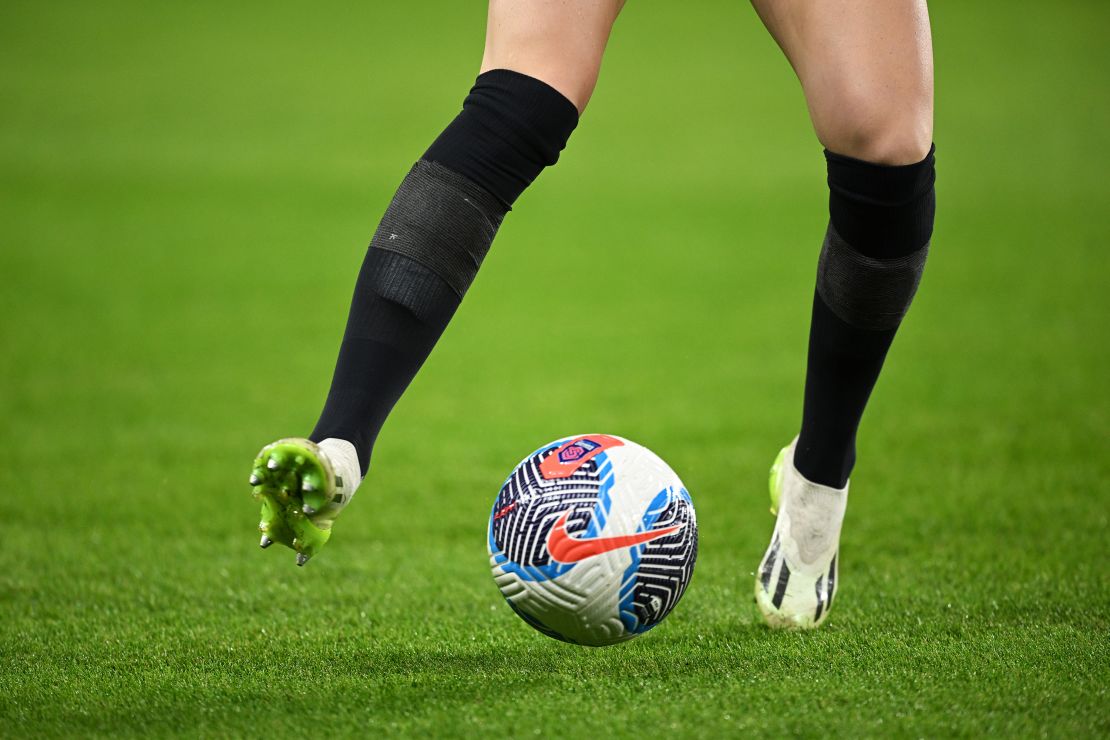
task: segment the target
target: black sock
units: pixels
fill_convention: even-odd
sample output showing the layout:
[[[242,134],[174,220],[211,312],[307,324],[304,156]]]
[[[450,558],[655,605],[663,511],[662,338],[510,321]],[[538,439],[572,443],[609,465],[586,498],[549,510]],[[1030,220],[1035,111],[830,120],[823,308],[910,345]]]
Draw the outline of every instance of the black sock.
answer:
[[[578,113],[573,103],[542,81],[514,71],[498,69],[480,75],[464,102],[463,110],[425,152],[423,159],[436,162],[468,178],[499,198],[508,209],[545,166],[554,165],[578,122]]]
[[[376,231],[358,277],[347,325],[327,400],[311,437],[315,441],[333,437],[352,442],[365,475],[374,442],[386,418],[435,345],[474,278],[501,221],[518,196],[544,168],[556,162],[579,118],[572,102],[541,81],[506,69],[480,74],[461,111],[406,177]]]
[[[902,318],[910,304],[920,278],[932,232],[935,207],[934,158],[933,151],[921,162],[904,166],[878,165],[826,152],[830,193],[830,223],[819,267],[818,286],[813,302],[802,426],[794,456],[795,466],[809,481],[838,488],[845,486],[855,461],[855,439],[860,419]]]

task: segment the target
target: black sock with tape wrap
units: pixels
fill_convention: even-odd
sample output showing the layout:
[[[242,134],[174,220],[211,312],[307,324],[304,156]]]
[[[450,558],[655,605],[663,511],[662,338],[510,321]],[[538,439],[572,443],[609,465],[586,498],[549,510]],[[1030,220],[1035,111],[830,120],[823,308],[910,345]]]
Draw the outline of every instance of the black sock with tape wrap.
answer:
[[[820,254],[810,333],[802,427],[795,453],[795,467],[810,481],[839,488],[846,483],[855,461],[855,437],[862,414],[895,334],[918,288],[929,250],[935,210],[935,180],[934,151],[921,162],[904,166],[878,165],[827,152],[830,194],[830,222]]]
[[[880,330],[897,328],[908,309],[920,282],[929,248],[928,242],[916,250],[901,256],[884,259],[870,257],[856,250],[839,236],[834,227],[830,224],[823,244],[818,266],[817,293],[830,310],[849,325],[864,329]]]
[[[405,177],[377,229],[358,276],[345,333],[324,409],[310,437],[317,441],[331,437],[349,440],[357,451],[363,475],[367,469],[372,446],[389,413],[429,355],[476,276],[504,216],[517,196],[542,170],[557,159],[577,121],[577,111],[567,98],[540,81],[505,69],[481,74],[461,112]]]
[[[506,212],[499,200],[468,179],[435,162],[420,160],[413,166],[396,193],[374,236],[371,247],[387,250],[404,256],[422,265],[445,281],[461,299],[473,281]]]

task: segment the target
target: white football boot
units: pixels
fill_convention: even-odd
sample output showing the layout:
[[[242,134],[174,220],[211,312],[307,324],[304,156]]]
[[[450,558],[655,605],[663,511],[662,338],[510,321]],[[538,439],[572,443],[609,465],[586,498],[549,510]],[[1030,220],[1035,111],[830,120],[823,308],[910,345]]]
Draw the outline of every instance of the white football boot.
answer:
[[[317,444],[304,438],[288,438],[279,440],[264,447],[255,459],[249,482],[253,489],[253,495],[262,505],[259,529],[262,533],[260,546],[265,549],[276,541],[296,550],[297,565],[302,566],[328,541],[336,517],[350,502],[361,481],[361,471],[354,446],[346,440],[328,438]]]
[[[838,551],[841,528],[847,502],[848,486],[838,489],[810,482],[799,473],[793,464],[796,439],[778,454],[770,475],[771,512],[778,516],[770,544],[755,578],[755,597],[765,620],[772,628],[809,629],[819,626],[829,614],[838,584]]]

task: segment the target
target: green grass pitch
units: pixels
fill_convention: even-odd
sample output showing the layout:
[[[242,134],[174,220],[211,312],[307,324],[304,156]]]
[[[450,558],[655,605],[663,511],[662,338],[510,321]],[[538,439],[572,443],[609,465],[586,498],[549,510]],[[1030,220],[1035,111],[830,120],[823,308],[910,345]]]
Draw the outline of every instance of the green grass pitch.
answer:
[[[405,171],[456,111],[478,68],[485,16],[481,3],[166,3],[9,1],[0,14],[0,734],[13,737],[69,735],[677,735],[1105,736],[1110,733],[1110,344],[1108,4],[935,1],[939,220],[926,277],[865,418],[842,550],[842,590],[829,624],[814,634],[775,634],[762,627],[751,598],[752,574],[770,533],[765,471],[798,424],[809,304],[825,213],[824,165],[792,73],[746,3],[630,3],[616,28],[596,95],[561,162],[518,201],[460,314],[384,430],[369,480],[321,556],[299,570],[290,550],[260,551],[246,475],[261,444],[310,429],[327,387],[356,271],[376,222]],[[698,508],[702,546],[693,585],[673,615],[645,638],[596,651],[557,643],[532,631],[505,606],[488,573],[483,537],[489,508],[505,473],[528,451],[555,436],[585,431],[619,433],[655,449],[684,477]]]

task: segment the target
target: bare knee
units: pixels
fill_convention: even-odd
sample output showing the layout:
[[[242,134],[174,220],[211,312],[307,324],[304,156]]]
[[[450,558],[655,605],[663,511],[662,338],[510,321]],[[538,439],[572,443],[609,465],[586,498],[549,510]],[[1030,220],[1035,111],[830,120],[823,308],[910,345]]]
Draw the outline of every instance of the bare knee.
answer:
[[[800,77],[817,135],[826,148],[840,154],[880,164],[901,165],[922,161],[930,149],[932,138],[933,92],[933,69],[930,30],[925,0],[890,2],[886,0],[829,0],[816,3],[805,0],[775,0],[774,7],[760,9],[760,13],[782,46]],[[757,7],[773,4],[759,1]]]
[[[510,69],[543,81],[561,93],[575,105],[580,113],[584,110],[595,87],[605,47],[613,24],[623,4],[623,0],[541,0],[522,4],[517,0],[490,0],[486,42],[481,72],[499,68]]]
[[[857,89],[842,90],[820,110],[811,110],[818,137],[824,147],[835,153],[878,164],[901,165],[919,162],[926,157],[931,147],[933,134],[931,90],[911,91]]]

